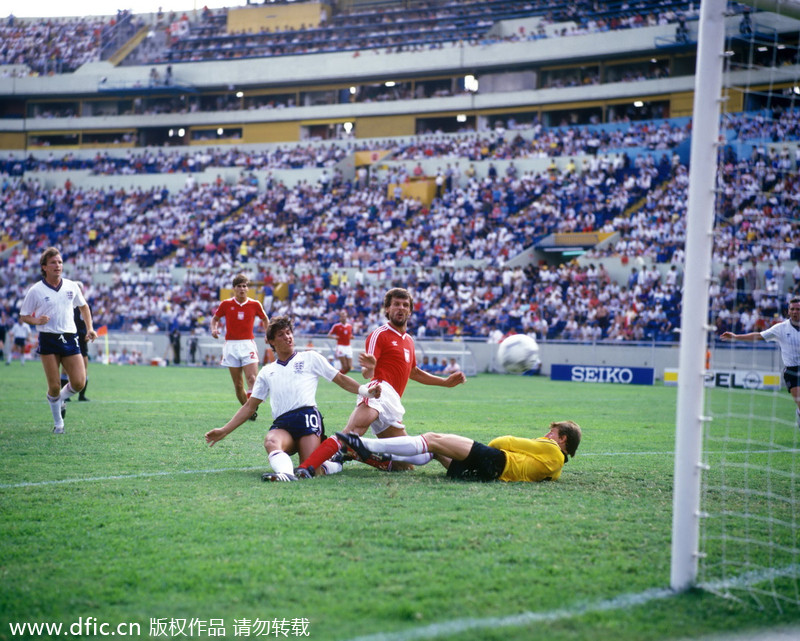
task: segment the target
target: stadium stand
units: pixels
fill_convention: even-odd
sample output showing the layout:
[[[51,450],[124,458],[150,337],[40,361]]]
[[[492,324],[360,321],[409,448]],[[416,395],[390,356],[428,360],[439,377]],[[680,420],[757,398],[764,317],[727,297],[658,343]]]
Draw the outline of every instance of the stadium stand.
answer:
[[[0,304],[6,318],[16,314],[23,288],[36,277],[38,251],[55,243],[87,288],[99,324],[130,332],[204,328],[233,269],[253,273],[272,312],[293,314],[300,332],[323,335],[341,307],[347,307],[359,334],[382,320],[377,304],[386,286],[399,283],[415,292],[415,326],[420,335],[491,340],[510,332],[533,332],[541,339],[674,341],[679,324],[690,120],[681,114],[683,57],[691,55],[691,41],[671,40],[672,56],[624,73],[619,63],[576,76],[586,59],[565,53],[559,65],[539,69],[537,88],[547,91],[595,90],[569,109],[479,109],[458,129],[441,130],[444,118],[434,113],[416,117],[416,134],[355,138],[340,128],[307,126],[308,140],[248,142],[249,134],[220,141],[214,126],[195,127],[211,133],[214,144],[181,134],[182,146],[174,147],[165,133],[157,147],[139,125],[116,127],[109,144],[97,144],[103,134],[91,134],[96,104],[108,98],[100,85],[90,97],[73,99],[58,86],[47,96],[15,96],[0,118],[0,132],[3,218],[0,233]],[[167,61],[187,70],[207,56],[222,58],[326,53],[392,51],[397,54],[467,42],[474,47],[517,45],[547,38],[649,28],[661,33],[694,17],[689,3],[609,3],[600,13],[592,3],[504,2],[482,1],[439,6],[404,2],[392,20],[365,5],[331,15],[324,26],[249,35],[227,33],[227,12],[202,11],[198,18],[156,16],[154,28],[181,22],[165,52],[142,45],[140,70]],[[766,115],[755,102],[723,127],[753,141],[747,149],[725,148],[728,165],[722,191],[731,212],[716,230],[715,260],[721,273],[712,311],[721,323],[742,331],[768,323],[784,295],[800,285],[800,274],[790,276],[800,233],[797,221],[798,110],[775,107]],[[27,66],[32,73],[62,75],[100,56],[102,33],[111,20],[37,24],[9,19],[0,64]],[[179,82],[162,77],[122,91],[113,100],[128,100],[131,115],[162,118],[171,130],[192,109],[220,120],[220,128],[248,131],[243,117],[273,94],[238,101],[209,88],[187,96]],[[360,81],[358,90],[343,100],[349,110],[366,102],[401,103],[438,92],[440,99],[458,99],[465,89],[450,80],[392,90]],[[645,107],[620,106],[604,94],[603,84],[644,79],[672,89],[673,98],[662,102],[641,93]],[[36,67],[30,43],[55,43],[71,30],[95,38],[58,67]],[[567,251],[549,252],[547,243],[557,236],[579,241],[581,258],[570,260]],[[302,109],[301,91],[275,94],[284,114]],[[756,202],[747,187],[757,183],[774,194],[770,203]],[[21,138],[10,125],[20,113],[34,114]],[[70,121],[75,136],[47,134],[47,127],[61,128]],[[501,27],[534,18],[543,29],[532,32],[529,21],[508,32]],[[111,19],[130,22],[138,32],[140,18],[126,15]],[[661,46],[652,38],[645,51],[656,56]],[[641,45],[631,43],[630,58],[641,54]],[[527,81],[513,87],[527,96]],[[139,175],[143,183],[120,182]]]

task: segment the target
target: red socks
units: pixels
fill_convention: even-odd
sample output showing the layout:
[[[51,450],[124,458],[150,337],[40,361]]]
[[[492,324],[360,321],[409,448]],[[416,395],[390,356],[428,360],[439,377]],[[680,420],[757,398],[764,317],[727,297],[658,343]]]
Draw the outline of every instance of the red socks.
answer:
[[[337,453],[342,445],[335,437],[331,436],[321,443],[312,453],[299,467],[306,468],[312,467],[315,471],[319,469],[322,464]]]

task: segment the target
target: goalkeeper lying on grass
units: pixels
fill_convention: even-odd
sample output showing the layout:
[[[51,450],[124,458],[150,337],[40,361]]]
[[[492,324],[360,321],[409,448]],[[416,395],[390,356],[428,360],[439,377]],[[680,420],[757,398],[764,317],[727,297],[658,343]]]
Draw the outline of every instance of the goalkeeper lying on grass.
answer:
[[[362,438],[353,433],[336,433],[337,437],[357,460],[368,461],[373,454],[384,454],[410,456],[430,452],[447,470],[447,476],[453,479],[487,481],[524,481],[535,482],[558,479],[562,469],[569,457],[574,457],[581,440],[581,428],[572,421],[551,422],[550,430],[545,436],[535,439],[506,436],[493,439],[487,446],[463,436],[430,432],[419,436],[404,436],[380,439]]]

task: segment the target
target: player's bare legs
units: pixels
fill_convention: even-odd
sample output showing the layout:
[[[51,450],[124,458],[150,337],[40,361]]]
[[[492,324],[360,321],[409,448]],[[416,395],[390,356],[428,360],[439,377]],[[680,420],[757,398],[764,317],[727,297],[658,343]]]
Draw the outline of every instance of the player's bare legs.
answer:
[[[78,392],[84,388],[86,376],[82,356],[78,354],[70,356],[60,356],[53,354],[41,355],[41,360],[47,381],[48,390],[48,394],[52,397],[58,396],[61,391],[61,381],[59,367],[62,366],[67,374],[69,383],[74,391]]]
[[[474,443],[472,439],[458,435],[452,434],[443,434],[431,432],[422,435],[428,445],[428,449],[445,468],[448,468],[453,459],[458,460],[465,460],[468,456]]]
[[[365,434],[370,426],[378,417],[378,411],[365,404],[360,404],[352,412],[347,425],[343,431],[344,433],[353,432],[361,436]],[[408,436],[406,429],[395,426],[389,426],[377,435],[378,438],[387,438],[401,436]],[[392,465],[393,471],[405,471],[414,469],[413,465],[409,463],[401,461],[394,461]]]
[[[315,435],[307,435],[300,438],[298,446],[298,454],[300,464],[304,461],[314,452],[321,442],[319,437]]]
[[[347,374],[352,368],[352,359],[346,356],[339,356],[340,368],[340,372],[343,374]]]
[[[232,379],[235,390],[235,394],[241,405],[244,405],[247,401],[247,396],[243,376],[244,367],[228,367]]]
[[[75,392],[80,392],[85,387],[86,381],[86,370],[84,364],[83,356],[79,354],[61,357],[61,365],[66,372],[69,383]],[[56,365],[56,372],[58,369],[58,365]],[[58,382],[60,383],[60,376]]]
[[[48,390],[47,392],[50,397],[55,397],[60,394],[61,382],[59,371],[60,362],[60,356],[53,354],[42,354],[41,360],[46,377]]]
[[[254,363],[249,363],[242,368],[244,376],[246,383],[246,391],[252,391],[255,383],[258,372],[259,366],[257,362],[252,362]]]
[[[378,418],[379,414],[377,410],[365,404],[358,404],[349,417],[347,425],[342,431],[346,433],[350,432],[354,432],[360,436],[364,435],[372,423]]]

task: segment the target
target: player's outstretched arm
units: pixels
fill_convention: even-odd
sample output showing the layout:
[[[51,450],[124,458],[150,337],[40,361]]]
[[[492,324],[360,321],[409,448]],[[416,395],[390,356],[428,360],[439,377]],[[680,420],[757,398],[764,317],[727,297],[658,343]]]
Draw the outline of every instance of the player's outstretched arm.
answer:
[[[426,385],[449,387],[451,388],[466,382],[466,377],[463,372],[454,372],[445,378],[423,371],[419,367],[415,367],[411,372],[409,378],[419,383]]]
[[[205,434],[205,441],[212,447],[241,425],[248,420],[257,409],[261,402],[261,400],[251,396],[246,402],[223,427],[212,430]]]
[[[763,340],[763,337],[760,332],[753,332],[745,334],[735,334],[729,331],[727,331],[720,335],[720,339],[724,341],[752,341]]]
[[[354,379],[340,372],[331,380],[345,390],[354,394],[358,394],[367,398],[379,398],[381,394],[381,387],[378,383],[370,385],[361,385]]]

